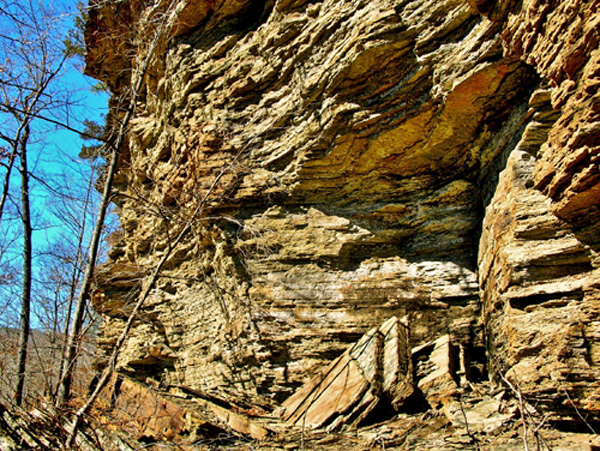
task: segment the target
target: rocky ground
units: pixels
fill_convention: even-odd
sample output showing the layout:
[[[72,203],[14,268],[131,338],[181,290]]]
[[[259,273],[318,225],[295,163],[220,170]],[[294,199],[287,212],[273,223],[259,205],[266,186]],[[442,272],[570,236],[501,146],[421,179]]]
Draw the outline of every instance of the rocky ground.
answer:
[[[599,0],[440,0],[189,0],[173,3],[178,17],[158,40],[126,143],[122,146],[115,189],[122,229],[113,239],[108,263],[96,273],[92,305],[104,318],[98,334],[97,370],[104,368],[134,303],[160,260],[166,262],[118,358],[117,373],[93,424],[112,437],[149,442],[165,440],[198,449],[378,449],[598,449],[595,435],[600,417],[600,168],[600,26]],[[87,73],[106,83],[114,93],[109,123],[118,121],[139,63],[167,3],[96,2],[87,26]],[[409,333],[394,333],[382,326],[396,317]],[[175,247],[172,238],[188,224],[191,229]],[[157,420],[157,406],[164,410],[168,425]],[[360,342],[370,351],[358,358]]]
[[[406,409],[416,411],[396,414],[387,419],[372,417],[373,424],[342,432],[336,432],[288,427],[271,418],[255,417],[250,420],[269,431],[261,440],[236,432],[228,427],[199,428],[194,435],[186,437],[174,436],[157,441],[148,433],[136,428],[148,413],[142,407],[135,421],[125,422],[121,413],[112,411],[94,412],[95,418],[88,423],[92,428],[84,428],[79,440],[80,449],[97,450],[121,450],[125,451],[141,449],[158,450],[167,449],[192,450],[270,450],[425,450],[448,451],[453,450],[510,451],[539,450],[568,451],[597,451],[600,447],[600,438],[588,426],[562,423],[557,428],[552,415],[536,409],[526,401],[520,402],[518,396],[507,387],[491,383],[481,383],[462,390],[442,409],[425,408],[422,403]],[[66,438],[65,432],[58,428],[56,419],[39,411],[34,414],[11,415],[2,408],[0,422],[0,450],[13,451],[24,449],[41,450],[60,450],[60,440]],[[163,394],[163,399],[173,401],[178,398]]]
[[[202,391],[186,386],[152,387],[121,375],[115,376],[82,425],[76,443],[76,449],[129,451],[141,449],[220,450],[356,450],[379,449],[415,450],[428,449],[439,451],[461,449],[484,450],[581,450],[597,451],[600,447],[600,437],[594,431],[600,425],[572,404],[570,418],[545,410],[544,406],[524,396],[520,388],[504,378],[500,383],[488,381],[465,357],[464,351],[446,335],[433,342],[411,349],[406,320],[391,318],[379,327],[371,330],[278,407],[268,402],[259,405],[254,397],[241,398],[235,393],[220,390]],[[28,413],[7,410],[0,405],[0,449],[7,451],[22,449],[52,450],[61,448],[69,432],[68,410],[60,414],[51,408],[42,406]]]

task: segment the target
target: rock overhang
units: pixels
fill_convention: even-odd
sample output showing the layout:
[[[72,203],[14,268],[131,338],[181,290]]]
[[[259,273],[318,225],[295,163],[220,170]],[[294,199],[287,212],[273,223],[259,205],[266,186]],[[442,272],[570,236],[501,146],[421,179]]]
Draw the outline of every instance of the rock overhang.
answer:
[[[579,63],[540,33],[522,32],[540,21],[577,32],[561,22],[562,5],[553,12],[511,2],[469,2],[487,14],[485,19],[465,2],[379,2],[231,2],[188,2],[186,35],[175,36],[156,65],[130,138],[130,157],[122,169],[122,224],[126,234],[113,265],[151,266],[154,256],[168,248],[168,229],[182,219],[198,193],[206,192],[218,171],[233,161],[239,163],[212,195],[206,218],[175,254],[150,306],[146,325],[140,325],[123,360],[141,361],[134,343],[155,337],[180,355],[160,378],[182,377],[193,384],[228,385],[281,399],[319,366],[387,316],[413,314],[414,340],[428,341],[463,317],[472,322],[469,334],[477,333],[479,319],[499,360],[493,367],[512,366],[523,351],[518,344],[501,351],[523,317],[510,312],[533,310],[559,298],[564,305],[589,300],[592,311],[597,294],[594,282],[582,282],[582,297],[568,298],[546,283],[596,272],[593,216],[584,214],[597,206],[594,162],[593,28],[584,20]],[[221,18],[235,15],[252,5],[274,10],[263,22],[244,30]],[[549,247],[575,256],[576,264],[532,258]],[[594,336],[593,315],[586,311],[587,334]],[[105,337],[119,324],[117,319],[103,327]],[[532,301],[535,290],[542,291],[548,300]],[[575,372],[585,381],[597,370]],[[584,12],[584,4],[571,0],[570,7]],[[90,51],[90,68],[102,62]],[[119,308],[119,293],[115,293],[110,309]],[[567,238],[579,240],[579,246],[569,247]],[[577,139],[566,139],[577,128]],[[144,208],[141,198],[154,208]]]

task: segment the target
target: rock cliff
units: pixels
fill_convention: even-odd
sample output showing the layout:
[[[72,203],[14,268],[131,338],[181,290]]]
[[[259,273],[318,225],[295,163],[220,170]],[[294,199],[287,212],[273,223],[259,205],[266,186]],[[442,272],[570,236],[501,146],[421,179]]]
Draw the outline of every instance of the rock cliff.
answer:
[[[410,345],[415,348],[446,335],[457,346],[462,380],[476,383],[489,378],[510,384],[539,409],[552,415],[555,425],[598,421],[600,414],[600,168],[600,3],[596,0],[438,0],[183,0],[172,2],[179,16],[154,56],[120,162],[115,195],[122,230],[97,278],[93,306],[105,318],[98,335],[98,366],[104,365],[136,296],[161,257],[169,255],[162,273],[118,360],[119,371],[153,386],[226,391],[270,410],[276,407],[368,331],[392,317],[405,318],[410,330]],[[144,55],[150,17],[158,17],[168,2],[101,2],[91,11],[86,37],[88,43],[87,72],[106,83],[115,92],[111,120],[119,120],[118,96],[126,96],[137,60]],[[172,238],[191,220],[191,232],[173,249]]]

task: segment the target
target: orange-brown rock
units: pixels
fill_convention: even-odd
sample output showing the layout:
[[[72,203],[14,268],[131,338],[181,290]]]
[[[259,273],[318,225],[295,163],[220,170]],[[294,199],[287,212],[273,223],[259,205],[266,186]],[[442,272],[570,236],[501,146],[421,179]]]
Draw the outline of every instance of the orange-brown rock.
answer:
[[[496,379],[504,377],[563,422],[600,419],[599,229],[600,177],[598,170],[599,1],[389,0],[292,0],[188,1],[174,2],[179,18],[154,57],[123,153],[116,189],[122,233],[98,279],[96,308],[105,317],[99,333],[99,364],[106,360],[123,325],[133,296],[166,252],[168,260],[119,357],[118,370],[162,386],[185,385],[195,389],[228,389],[267,404],[280,403],[368,331],[390,318],[409,316],[412,346],[420,346],[448,334],[460,357],[460,368],[452,369],[455,384],[486,376],[485,364]],[[88,70],[120,94],[130,81],[129,67],[144,54],[143,31],[153,17],[147,3],[129,1],[106,4],[90,13]],[[174,249],[170,246],[174,236],[190,219],[194,227]],[[124,28],[138,38],[113,44]],[[190,217],[201,201],[200,215]],[[435,405],[435,386],[429,399]]]
[[[180,394],[161,393],[149,387],[122,376],[116,376],[99,405],[100,423],[109,429],[116,429],[135,440],[158,441],[168,440],[177,443],[185,449],[190,449],[197,440],[207,437],[213,437],[232,432],[241,436],[263,441],[271,432],[247,416],[215,403],[208,399],[199,398],[192,400]]]
[[[510,155],[505,169],[501,174],[497,190],[487,209],[481,239],[479,273],[482,288],[483,320],[488,331],[489,365],[492,372],[503,374],[521,390],[541,405],[567,415],[577,407],[596,413],[600,408],[600,368],[597,364],[599,328],[598,317],[600,310],[600,273],[597,266],[597,254],[592,245],[578,233],[570,223],[557,217],[552,210],[552,200],[534,188],[533,182],[537,151],[552,125],[552,120],[528,125],[522,139]],[[545,109],[533,112],[534,116],[547,116],[551,109],[548,91],[538,91],[533,99],[546,99]]]
[[[529,0],[524,3],[510,15],[503,33],[505,53],[517,56],[532,65],[543,78],[553,87],[552,98],[553,107],[561,113],[547,140],[540,148],[539,160],[535,167],[534,176],[536,187],[553,200],[552,209],[558,216],[569,221],[577,229],[583,229],[587,240],[598,246],[600,210],[600,99],[598,95],[600,84],[600,18],[598,1],[589,2],[578,0],[563,1],[553,7],[545,2]]]

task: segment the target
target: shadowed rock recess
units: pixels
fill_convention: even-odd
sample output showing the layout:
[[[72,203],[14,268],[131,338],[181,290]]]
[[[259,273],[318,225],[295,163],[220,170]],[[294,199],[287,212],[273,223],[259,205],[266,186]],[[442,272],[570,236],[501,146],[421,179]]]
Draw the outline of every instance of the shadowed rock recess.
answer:
[[[460,430],[468,416],[456,400],[492,379],[546,418],[544,426],[569,434],[597,428],[600,415],[600,70],[600,2],[592,0],[324,0],[180,0],[178,20],[152,60],[120,163],[115,196],[122,229],[96,279],[94,307],[104,318],[98,337],[98,369],[105,365],[131,307],[162,256],[170,256],[119,357],[118,370],[129,382],[167,393],[222,393],[268,415],[364,336],[395,316],[408,328],[404,367],[413,383],[400,402],[393,402],[375,379],[359,379],[382,404],[361,401],[370,412],[353,411],[346,428],[392,419],[397,413],[413,419],[432,408]],[[117,94],[125,94],[131,84],[131,68],[145,53],[149,17],[170,2],[130,1],[104,3],[89,13],[87,73],[106,83]],[[174,249],[169,246],[203,198],[207,198],[189,233]],[[433,432],[396,443],[411,450],[440,439]],[[473,419],[465,437],[491,432]],[[588,449],[569,438],[561,449]],[[496,409],[496,418],[520,418]],[[113,100],[112,122],[122,114]],[[298,416],[287,427],[304,427]],[[377,377],[378,353],[370,367]],[[419,421],[430,426],[442,417]],[[361,363],[351,373],[358,379]],[[225,175],[212,185],[224,167]]]

